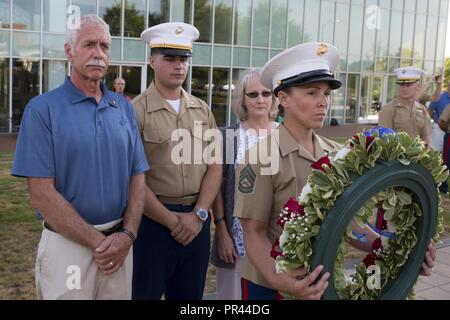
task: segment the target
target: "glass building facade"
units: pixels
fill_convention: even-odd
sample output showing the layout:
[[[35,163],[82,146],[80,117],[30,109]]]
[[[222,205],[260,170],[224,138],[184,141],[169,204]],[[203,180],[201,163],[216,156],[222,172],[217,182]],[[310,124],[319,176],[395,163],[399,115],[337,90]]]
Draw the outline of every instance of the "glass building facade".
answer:
[[[127,82],[126,94],[133,97],[146,89],[154,76],[147,63],[149,48],[139,40],[140,33],[146,28],[162,22],[181,21],[194,24],[200,30],[200,37],[194,45],[194,51],[188,79],[185,84],[185,89],[210,104],[218,125],[223,126],[236,121],[230,107],[232,91],[240,75],[246,68],[263,66],[266,61],[284,49],[306,41],[322,41],[334,44],[342,54],[337,76],[345,85],[333,94],[328,119],[335,118],[340,124],[376,121],[378,108],[393,98],[396,92],[394,69],[401,66],[413,65],[426,71],[429,77],[443,70],[449,0],[71,0],[0,0],[0,132],[13,132],[18,130],[24,107],[32,97],[50,90],[62,83],[70,68],[64,54],[65,31],[68,18],[79,11],[82,15],[91,13],[99,15],[109,24],[112,36],[111,61],[105,80],[110,89],[115,76],[122,76]]]

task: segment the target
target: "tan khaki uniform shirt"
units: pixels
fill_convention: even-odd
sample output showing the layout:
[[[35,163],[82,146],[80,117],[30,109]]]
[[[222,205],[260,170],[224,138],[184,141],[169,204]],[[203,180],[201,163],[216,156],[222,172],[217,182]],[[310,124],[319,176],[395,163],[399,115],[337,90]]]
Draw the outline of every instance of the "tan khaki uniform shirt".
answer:
[[[279,125],[279,138],[274,151],[279,157],[279,171],[272,175],[262,175],[260,170],[265,162],[258,158],[258,164],[243,163],[238,166],[236,184],[236,198],[234,216],[266,222],[268,226],[268,236],[272,244],[281,235],[282,229],[276,222],[279,217],[282,208],[289,198],[298,196],[312,171],[311,165],[319,159],[342,148],[335,142],[314,134],[314,155],[310,154],[305,148],[297,143],[284,125]],[[270,288],[269,284],[262,275],[251,263],[247,257],[241,274],[244,278],[259,285]],[[268,143],[266,139],[260,143]]]
[[[207,165],[202,156],[198,152],[194,156],[194,146],[201,144],[204,149],[210,140],[202,139],[206,129],[217,128],[215,120],[211,111],[205,102],[193,96],[182,90],[180,112],[176,112],[170,104],[162,97],[152,82],[148,89],[135,98],[132,102],[134,107],[147,159],[151,167],[146,173],[146,183],[156,195],[167,197],[182,197],[199,193],[202,181],[207,169]],[[188,152],[188,150],[179,151],[179,135],[177,141],[172,141],[172,133],[177,138],[176,129],[185,129],[191,139],[191,162],[178,164],[172,160],[172,149],[177,146],[176,152]]]
[[[430,143],[432,128],[432,124],[426,107],[416,101],[412,107],[401,105],[398,100],[393,100],[383,108],[379,114],[379,125],[383,127],[391,128],[399,132],[405,132],[412,137],[419,136],[424,141],[429,144]]]
[[[441,114],[439,120],[441,120],[447,123],[447,132],[450,132],[450,103],[444,110]]]

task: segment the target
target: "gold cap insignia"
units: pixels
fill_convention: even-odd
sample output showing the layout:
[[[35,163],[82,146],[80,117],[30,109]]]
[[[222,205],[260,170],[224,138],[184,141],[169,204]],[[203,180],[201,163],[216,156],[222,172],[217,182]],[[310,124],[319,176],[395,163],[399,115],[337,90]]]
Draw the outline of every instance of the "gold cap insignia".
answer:
[[[182,26],[178,26],[175,30],[175,34],[177,35],[181,34],[184,30]]]
[[[324,43],[321,43],[318,48],[317,51],[317,55],[320,56],[325,55],[323,54],[327,53],[328,49],[328,45]]]
[[[282,84],[282,80],[277,80],[277,84],[280,85]]]

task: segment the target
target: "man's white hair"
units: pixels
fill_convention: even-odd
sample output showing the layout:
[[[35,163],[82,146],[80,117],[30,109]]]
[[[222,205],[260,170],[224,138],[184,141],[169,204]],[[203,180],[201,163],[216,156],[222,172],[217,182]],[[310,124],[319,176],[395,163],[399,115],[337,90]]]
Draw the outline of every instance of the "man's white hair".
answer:
[[[89,14],[81,17],[79,27],[69,29],[66,36],[66,43],[72,48],[74,48],[78,40],[79,34],[82,27],[87,25],[92,26],[97,26],[101,28],[107,35],[109,43],[111,41],[111,37],[109,29],[109,25],[101,18],[93,14]]]

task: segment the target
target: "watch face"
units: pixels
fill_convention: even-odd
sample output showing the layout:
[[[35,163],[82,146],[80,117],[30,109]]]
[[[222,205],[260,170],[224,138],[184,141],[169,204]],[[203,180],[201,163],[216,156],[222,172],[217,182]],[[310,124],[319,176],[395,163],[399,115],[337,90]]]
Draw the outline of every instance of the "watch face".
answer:
[[[206,210],[202,209],[198,209],[197,212],[198,217],[203,221],[206,221],[208,217],[208,212]]]

